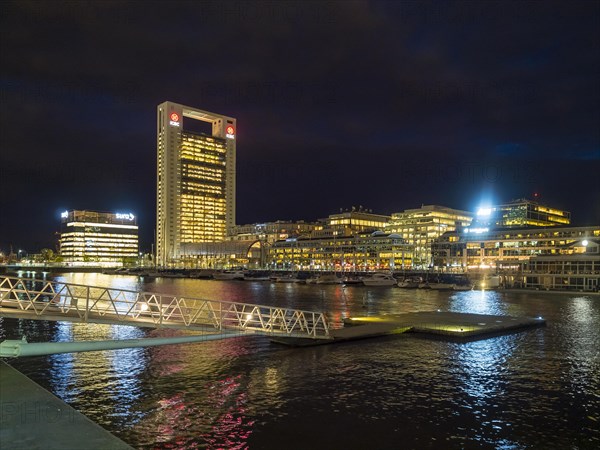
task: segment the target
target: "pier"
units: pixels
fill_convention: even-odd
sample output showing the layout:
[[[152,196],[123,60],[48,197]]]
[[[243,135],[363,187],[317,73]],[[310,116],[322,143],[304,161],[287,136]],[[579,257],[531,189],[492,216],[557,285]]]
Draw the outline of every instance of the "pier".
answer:
[[[252,334],[283,335],[291,337],[305,337],[315,339],[329,339],[329,326],[324,313],[245,303],[210,300],[148,292],[139,292],[112,288],[12,277],[0,277],[0,317],[41,320],[128,325],[155,328],[168,328],[222,334],[234,337],[233,332]]]
[[[453,340],[466,341],[488,338],[497,335],[545,325],[545,321],[542,317],[534,318],[435,311],[419,312],[376,316],[356,317],[344,319],[344,328],[330,330],[331,340],[315,342],[314,340],[293,338],[271,338],[273,342],[279,343],[291,346],[308,346],[339,343],[405,333],[414,333],[426,336],[435,336]]]

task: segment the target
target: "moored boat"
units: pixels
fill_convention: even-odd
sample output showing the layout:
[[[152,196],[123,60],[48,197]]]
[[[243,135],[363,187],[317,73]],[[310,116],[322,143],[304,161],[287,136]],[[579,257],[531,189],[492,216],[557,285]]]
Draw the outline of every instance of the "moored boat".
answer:
[[[458,284],[454,284],[453,289],[455,291],[468,291],[473,289],[473,285]]]
[[[432,283],[427,283],[429,284],[429,288],[435,290],[452,290],[455,284],[451,283],[435,282],[430,282]]]
[[[343,284],[347,286],[360,286],[364,285],[362,281],[361,277],[355,276],[346,276],[343,280]]]
[[[392,275],[380,273],[376,273],[371,276],[362,278],[362,281],[365,286],[393,286],[397,284],[397,281]]]
[[[219,272],[215,272],[212,277],[216,280],[243,280],[245,275],[245,271],[241,270],[226,270]]]
[[[421,279],[419,278],[405,278],[405,279],[398,281],[397,285],[401,288],[408,289],[416,289],[418,288],[421,281]]]
[[[318,277],[316,281],[316,284],[341,284],[343,283],[343,279],[334,274],[326,274]]]
[[[296,274],[285,274],[287,275],[277,276],[271,277],[271,281],[273,281],[277,283],[293,283],[304,282],[304,280],[300,280],[297,276]]]

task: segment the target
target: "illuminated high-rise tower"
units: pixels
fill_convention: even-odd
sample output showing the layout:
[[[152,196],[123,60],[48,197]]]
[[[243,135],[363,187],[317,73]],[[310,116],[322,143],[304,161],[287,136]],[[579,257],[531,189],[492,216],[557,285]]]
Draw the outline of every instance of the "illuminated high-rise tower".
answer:
[[[158,106],[157,127],[157,188],[156,263],[165,266],[180,259],[182,244],[189,243],[216,242],[225,238],[228,229],[235,225],[236,119],[170,102],[164,102]],[[202,121],[212,124],[212,131],[210,135],[190,130],[190,121]]]

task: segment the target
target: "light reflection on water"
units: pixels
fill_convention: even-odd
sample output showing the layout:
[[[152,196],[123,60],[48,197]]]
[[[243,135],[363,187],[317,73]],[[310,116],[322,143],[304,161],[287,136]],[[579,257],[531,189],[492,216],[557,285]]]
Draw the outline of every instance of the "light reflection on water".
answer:
[[[406,448],[471,448],[592,447],[600,445],[600,359],[600,297],[555,296],[536,293],[516,294],[488,291],[446,292],[376,288],[171,279],[159,279],[143,284],[135,277],[92,274],[71,274],[60,277],[61,281],[209,299],[237,301],[323,311],[336,323],[349,316],[387,314],[436,309],[473,313],[545,317],[549,326],[473,342],[460,343],[405,335],[338,345],[298,349],[277,346],[263,337],[241,338],[196,344],[61,355],[10,362],[99,423],[137,448],[398,448],[400,442]],[[182,332],[116,326],[0,320],[0,337],[14,339],[25,333],[32,340],[117,339],[174,335]]]

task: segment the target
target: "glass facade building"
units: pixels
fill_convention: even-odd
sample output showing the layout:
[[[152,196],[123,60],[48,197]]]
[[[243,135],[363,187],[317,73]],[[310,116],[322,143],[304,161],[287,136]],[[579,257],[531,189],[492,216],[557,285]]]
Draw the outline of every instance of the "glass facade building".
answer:
[[[560,226],[569,225],[571,220],[570,212],[565,211],[526,199],[518,199],[504,204],[496,205],[488,209],[480,209],[477,214],[477,222],[479,227],[510,228],[519,228],[531,226],[537,227]]]
[[[433,245],[434,265],[439,268],[460,268],[460,270],[497,269],[517,269],[533,257],[575,254],[591,250],[592,246],[587,249],[577,243],[586,241],[595,243],[600,237],[600,227],[596,226],[589,227],[566,227],[510,229],[468,229],[446,233]]]
[[[393,270],[410,269],[412,264],[413,247],[398,235],[381,232],[361,233],[354,236],[312,237],[290,238],[276,242],[269,249],[269,269],[311,270],[342,271],[346,272],[378,270],[382,269]]]
[[[158,106],[157,115],[157,212],[156,235],[156,262],[160,267],[181,263],[183,245],[222,241],[227,235],[227,230],[235,225],[235,201],[236,119],[170,102],[164,102]],[[193,130],[197,121],[209,123],[212,131],[209,135]]]
[[[414,247],[414,254],[413,265],[417,268],[429,268],[432,263],[432,245],[435,240],[446,232],[469,226],[473,217],[472,213],[436,205],[426,205],[419,208],[406,210],[402,212],[392,214],[391,219],[385,229],[388,232],[397,234]]]
[[[132,214],[113,213],[90,211],[73,210],[62,213],[61,218],[61,230],[59,242],[60,250],[60,255],[66,263],[82,265],[88,264],[92,265],[117,266],[127,262],[137,261],[138,255],[138,229],[136,217]]]

